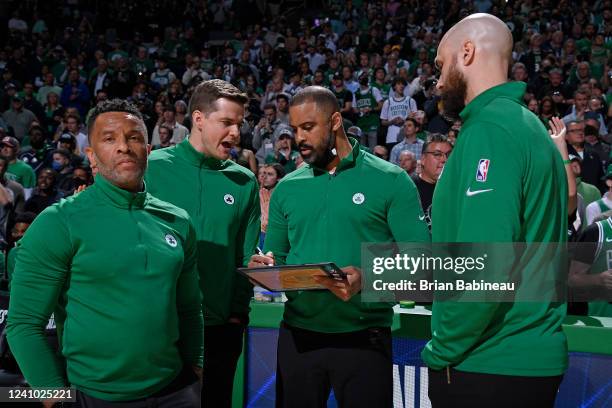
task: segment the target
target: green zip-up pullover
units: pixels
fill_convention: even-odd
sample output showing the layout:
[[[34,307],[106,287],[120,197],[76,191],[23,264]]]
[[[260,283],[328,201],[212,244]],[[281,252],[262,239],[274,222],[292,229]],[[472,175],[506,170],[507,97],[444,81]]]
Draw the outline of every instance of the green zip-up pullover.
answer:
[[[201,300],[197,285],[195,232],[188,216],[183,210],[155,198],[146,192],[133,194],[117,187],[98,174],[94,185],[82,192],[48,208],[39,215],[18,244],[16,265],[12,283],[7,327],[9,344],[28,382],[35,387],[63,387],[70,384],[87,395],[109,401],[122,401],[144,398],[162,389],[174,379],[184,366],[202,365],[203,350]],[[44,332],[49,317],[54,311],[61,353],[59,358],[48,346]]]
[[[432,204],[432,243],[507,243],[516,242],[539,243],[563,243],[567,241],[567,182],[562,159],[541,122],[521,102],[527,85],[520,82],[509,82],[492,88],[475,97],[461,113],[463,123],[461,134],[437,184]],[[488,303],[435,301],[433,306],[432,338],[421,355],[429,368],[438,369],[450,366],[459,370],[494,374],[528,376],[553,376],[562,374],[567,366],[567,344],[561,325],[566,313],[566,304],[545,302]],[[533,272],[544,273],[551,268],[561,268],[562,257],[542,257],[536,246],[519,260],[524,267],[519,270],[521,282],[527,285],[537,276],[528,275]],[[516,261],[508,254],[507,259],[495,266],[498,276],[509,276],[513,272],[512,263]]]
[[[351,138],[352,152],[341,160],[333,174],[307,165],[284,177],[275,188],[271,198],[265,246],[266,251],[273,251],[277,264],[295,264],[333,262],[340,267],[361,265],[361,243],[418,242],[429,242],[429,235],[415,185],[404,170],[360,149],[356,141]],[[318,332],[333,333],[356,331],[371,327],[391,326],[393,312],[390,303],[363,303],[360,295],[353,296],[348,302],[342,301],[328,290],[315,291],[286,292],[288,300],[285,304],[284,321],[292,326]]]
[[[260,216],[259,193],[256,179],[251,171],[231,161],[221,161],[205,156],[194,149],[187,139],[176,146],[155,151],[149,156],[149,165],[146,175],[147,187],[153,195],[186,210],[192,219],[196,230],[198,253],[198,266],[203,299],[204,325],[225,324],[231,316],[247,317],[253,287],[246,278],[236,272],[237,267],[246,266],[257,245],[260,229]]]

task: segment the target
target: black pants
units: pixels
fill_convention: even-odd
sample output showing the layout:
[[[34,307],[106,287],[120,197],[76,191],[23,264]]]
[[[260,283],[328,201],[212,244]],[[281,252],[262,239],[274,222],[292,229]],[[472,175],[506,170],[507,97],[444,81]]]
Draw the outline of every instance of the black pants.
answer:
[[[276,406],[286,408],[308,408],[327,407],[327,401],[332,388],[340,408],[345,407],[392,408],[393,392],[392,363],[392,340],[389,328],[374,328],[356,332],[336,334],[326,334],[294,328],[282,323],[279,333],[277,363],[276,394]]]
[[[116,402],[103,400],[89,396],[78,390],[76,394],[76,402],[72,404],[62,404],[66,407],[77,408],[200,408],[199,384],[196,376],[192,369],[186,367],[172,383],[160,391],[147,398],[132,401]]]
[[[532,377],[501,375],[466,372],[453,369],[435,370],[429,369],[429,397],[433,408],[488,408],[492,407],[501,408],[546,408],[553,407],[562,376],[542,377]]]
[[[244,336],[244,326],[236,324],[227,324],[223,325],[206,326],[204,336],[204,364],[203,371],[202,408],[220,408],[232,406],[232,398],[233,384],[237,363],[243,348]]]

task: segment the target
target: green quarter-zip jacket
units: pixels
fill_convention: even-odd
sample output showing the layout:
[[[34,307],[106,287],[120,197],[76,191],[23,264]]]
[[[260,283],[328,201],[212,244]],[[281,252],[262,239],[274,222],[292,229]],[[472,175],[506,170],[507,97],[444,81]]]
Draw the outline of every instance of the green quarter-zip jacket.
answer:
[[[266,251],[273,251],[277,264],[296,264],[333,262],[340,267],[351,266],[361,267],[361,243],[418,242],[429,242],[429,234],[415,185],[404,170],[360,149],[356,141],[351,138],[352,152],[341,160],[333,174],[307,165],[284,177],[275,188],[271,198],[265,246]],[[327,290],[313,291],[285,292],[288,300],[285,304],[284,321],[292,326],[314,331],[329,333],[351,332],[371,327],[391,326],[392,310],[390,303],[362,303],[360,294],[353,297],[346,303]]]
[[[461,113],[463,123],[461,134],[438,182],[432,204],[432,243],[503,243],[520,242],[533,244],[518,261],[508,252],[506,259],[494,266],[496,275],[508,277],[512,274],[530,291],[527,285],[547,270],[563,267],[561,254],[541,256],[546,243],[558,243],[556,251],[560,251],[567,239],[567,182],[562,159],[541,122],[521,102],[527,86],[521,82],[509,82],[489,89],[472,100]],[[544,300],[540,302],[490,303],[435,301],[433,306],[432,338],[421,355],[428,366],[435,369],[451,366],[464,371],[523,376],[552,376],[562,374],[567,366],[567,344],[561,327],[567,305]],[[513,263],[519,261],[522,268],[514,268]]]
[[[203,296],[204,325],[226,324],[230,316],[247,316],[253,287],[246,278],[236,272],[236,268],[247,265],[256,248],[260,231],[260,218],[259,191],[254,174],[249,170],[231,161],[220,161],[206,156],[196,151],[187,139],[176,146],[152,152],[149,158],[149,165],[146,175],[147,187],[153,195],[186,210],[192,219],[196,230],[200,284]]]
[[[144,398],[162,389],[174,379],[184,366],[202,365],[203,350],[201,300],[197,281],[195,232],[188,216],[183,210],[154,198],[148,192],[131,193],[115,186],[98,174],[94,184],[82,192],[48,208],[39,215],[18,244],[16,265],[12,282],[7,328],[9,344],[28,382],[35,387],[63,387],[69,384],[88,395],[108,401],[123,401]],[[49,316],[54,312],[62,357],[57,357],[47,344],[44,332]]]

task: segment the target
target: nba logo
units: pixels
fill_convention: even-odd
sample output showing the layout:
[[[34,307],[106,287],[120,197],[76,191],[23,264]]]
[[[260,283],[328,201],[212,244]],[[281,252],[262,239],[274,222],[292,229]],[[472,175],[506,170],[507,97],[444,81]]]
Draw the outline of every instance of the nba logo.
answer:
[[[476,177],[476,181],[483,182],[487,181],[487,175],[490,162],[490,160],[488,159],[480,159],[478,165]]]

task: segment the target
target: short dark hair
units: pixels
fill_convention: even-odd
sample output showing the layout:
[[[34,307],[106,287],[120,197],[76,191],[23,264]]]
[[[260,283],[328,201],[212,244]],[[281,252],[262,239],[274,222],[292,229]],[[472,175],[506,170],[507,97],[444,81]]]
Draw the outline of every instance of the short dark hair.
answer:
[[[44,167],[46,168],[42,168],[38,173],[37,180],[43,172],[48,172],[53,175],[54,179],[54,181],[57,181],[57,178],[58,174],[54,169],[49,167]]]
[[[13,226],[18,223],[24,223],[31,224],[34,220],[36,218],[36,214],[32,212],[25,212],[21,213],[17,213],[17,214],[14,220]]]
[[[263,109],[264,111],[267,110],[271,109],[275,111],[276,113],[276,110],[277,112],[276,105],[272,103],[269,103],[265,105]]]
[[[159,130],[163,129],[161,128],[168,130],[170,138],[171,139],[172,139],[174,131],[174,129],[170,126],[166,124],[162,124],[159,126]]]
[[[123,112],[131,114],[135,116],[143,122],[143,116],[136,106],[126,100],[116,98],[103,101],[97,104],[92,110],[87,123],[88,137],[90,141],[96,118],[102,114],[110,112]]]
[[[313,102],[322,110],[331,117],[332,113],[339,112],[339,104],[337,98],[329,89],[319,86],[309,86],[297,92],[293,98],[290,105],[292,107],[306,103]]]
[[[71,118],[76,120],[77,124],[79,124],[81,123],[81,119],[79,115],[74,113],[69,113],[65,115],[64,120],[66,120],[71,119]]]
[[[211,79],[213,80],[203,81],[197,85],[189,101],[189,115],[191,115],[197,110],[202,112],[206,115],[216,110],[216,101],[219,99],[224,98],[242,105],[246,104],[249,100],[248,96],[233,85],[225,81],[218,79]]]
[[[420,129],[420,127],[419,123],[416,121],[417,120],[411,117],[407,117],[409,118],[406,118],[404,123],[408,122],[412,122],[414,124],[415,128]]]
[[[74,171],[79,170],[85,171],[90,179],[92,176],[92,171],[90,167],[82,164],[77,166],[74,169]]]
[[[45,133],[43,128],[41,126],[37,125],[33,125],[29,130],[29,132],[30,134],[35,131],[40,131],[43,135],[43,137]]]
[[[283,93],[278,93],[275,99],[278,101],[280,99],[285,99],[286,102],[289,103],[289,98],[287,94]]]
[[[405,87],[407,84],[407,83],[405,79],[401,77],[396,77],[392,80],[391,87],[394,88],[396,84],[400,83],[404,85]]]
[[[55,149],[52,154],[58,154],[62,155],[66,158],[70,160],[71,156],[71,154],[68,150],[64,149]]]
[[[431,133],[426,139],[422,147],[422,154],[424,154],[432,143],[447,143],[452,149],[452,145],[446,135],[438,133]]]
[[[589,96],[588,93],[583,90],[579,89],[577,89],[574,93],[574,99],[578,94],[583,95],[588,99]]]
[[[263,167],[267,167],[271,168],[275,170],[277,176],[277,180],[281,179],[285,176],[286,172],[284,168],[281,164],[277,163],[271,163],[267,164],[264,164]]]

